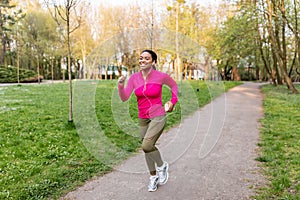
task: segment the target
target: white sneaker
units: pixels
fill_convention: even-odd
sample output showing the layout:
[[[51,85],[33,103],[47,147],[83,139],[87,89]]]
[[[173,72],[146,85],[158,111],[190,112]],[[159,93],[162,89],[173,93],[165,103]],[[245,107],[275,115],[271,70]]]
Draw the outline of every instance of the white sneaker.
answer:
[[[151,192],[156,191],[157,190],[158,180],[159,182],[159,178],[156,174],[155,176],[150,176],[150,181],[148,187],[148,191]]]
[[[165,161],[161,167],[157,167],[156,170],[159,177],[159,184],[161,185],[165,184],[168,180],[168,163],[166,162]]]

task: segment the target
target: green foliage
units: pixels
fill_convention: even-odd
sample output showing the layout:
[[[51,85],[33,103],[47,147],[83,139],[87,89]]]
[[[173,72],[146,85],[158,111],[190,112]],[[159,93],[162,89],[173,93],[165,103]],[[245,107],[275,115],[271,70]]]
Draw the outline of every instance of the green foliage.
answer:
[[[19,20],[24,17],[24,13],[23,15],[22,10],[16,8],[16,6],[11,4],[10,1],[11,0],[7,0],[5,1],[1,1],[0,6],[1,10],[0,14],[1,28],[1,33],[0,33],[3,37],[1,38],[6,38],[3,36],[5,32],[8,32],[12,30],[9,28]]]
[[[236,65],[234,58],[237,58],[238,55],[240,59],[255,55],[255,53],[258,49],[255,38],[257,37],[257,30],[255,29],[256,25],[255,24],[255,20],[250,20],[251,16],[253,19],[253,11],[252,13],[249,7],[247,12],[243,13],[242,12],[238,14],[228,18],[223,24],[223,28],[219,30],[218,35],[217,45],[221,47],[219,50],[222,50],[215,55],[217,59],[222,59],[225,61],[231,61],[230,65]]]
[[[17,83],[18,81],[18,69],[15,67],[10,67],[0,66],[0,83]],[[21,83],[24,82],[37,82],[38,79],[36,78],[38,77],[36,72],[31,70],[21,69],[19,69],[19,79]]]
[[[262,125],[261,130],[261,141],[259,145],[262,151],[261,155],[257,160],[261,162],[270,184],[266,187],[261,189],[259,193],[254,199],[300,199],[300,156],[299,152],[300,140],[300,96],[287,91],[284,86],[275,87],[267,84],[262,90],[265,96],[263,104],[264,108],[264,119],[261,120]],[[296,88],[300,88],[298,84]]]
[[[43,58],[43,54],[47,54],[52,56],[56,42],[60,39],[58,39],[56,26],[55,22],[48,13],[46,13],[41,10],[32,10],[32,11],[28,13],[28,14],[24,20],[24,27],[23,25],[22,30],[25,34],[26,32],[26,37],[23,38],[23,43],[27,43],[30,42],[30,46],[32,50],[28,49],[33,53],[36,54],[41,58]]]
[[[11,35],[13,25],[14,25],[20,21],[21,19],[25,17],[25,15],[21,9],[19,8],[21,7],[17,7],[9,0],[5,0],[7,1],[1,1],[0,6],[0,20],[1,24],[0,31],[0,35],[2,44],[9,44],[10,40],[12,40],[10,35]],[[10,54],[13,54],[9,51],[6,50],[9,48],[5,48],[4,45],[1,45],[1,54],[3,55],[0,60],[0,63],[3,64],[5,63],[5,57]]]
[[[53,66],[54,79],[58,79],[62,78],[62,71],[60,68],[61,59],[65,54],[65,48],[63,47],[63,43],[59,34],[60,33],[55,22],[49,13],[45,11],[42,7],[36,5],[28,7],[26,16],[19,25],[14,26],[13,33],[14,33],[13,37],[17,42],[17,49],[13,49],[11,56],[7,59],[7,63],[14,66],[17,66],[17,62],[21,68],[31,69],[35,70],[39,64],[40,74],[46,79],[50,79],[51,75],[52,68]]]
[[[53,84],[6,86],[0,87],[0,160],[0,199],[57,199],[63,194],[75,188],[94,176],[98,176],[111,170],[111,167],[105,165],[105,160],[100,161],[93,157],[84,145],[78,134],[76,129],[73,124],[68,123],[68,88],[68,84],[64,83]],[[111,141],[123,151],[123,159],[139,148],[140,140],[125,133],[117,126],[112,115],[111,102],[112,93],[116,86],[116,81],[99,81],[97,87],[95,97],[96,101],[96,105],[95,109],[98,120],[106,135]],[[214,98],[223,92],[240,83],[226,82],[215,82],[192,81],[188,82],[183,82],[183,85],[191,85],[198,99],[200,107],[208,103]],[[168,117],[168,127],[173,126],[180,121],[181,117],[180,112],[180,106],[179,104],[174,113]],[[135,97],[131,97],[130,102],[130,110],[133,120],[137,120],[137,109]],[[169,98],[168,92],[164,92],[164,101]],[[113,160],[118,158],[110,157],[109,159]],[[191,114],[194,110],[189,111]]]
[[[200,5],[200,3],[194,2],[187,3],[185,0],[181,1],[174,1],[172,6],[168,6],[167,9],[169,16],[166,16],[166,20],[163,20],[165,24],[164,26],[173,31],[176,31],[177,7],[177,2],[178,2],[179,11],[178,14],[178,32],[191,39],[200,45],[206,48],[210,48],[210,43],[213,41],[214,31],[216,29],[215,18],[217,18],[213,15],[211,15],[212,10],[206,7]],[[181,45],[185,46],[184,41]],[[208,52],[209,54],[212,52]]]

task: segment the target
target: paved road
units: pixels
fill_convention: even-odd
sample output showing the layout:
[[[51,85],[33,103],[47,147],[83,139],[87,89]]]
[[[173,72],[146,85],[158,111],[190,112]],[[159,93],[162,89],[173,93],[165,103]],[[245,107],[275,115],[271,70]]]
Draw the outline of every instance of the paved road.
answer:
[[[253,188],[263,182],[263,178],[259,173],[258,163],[254,160],[257,156],[257,144],[259,141],[259,119],[263,118],[262,111],[262,95],[259,88],[261,84],[248,82],[240,86],[234,88],[218,98],[186,119],[177,127],[171,129],[163,134],[158,145],[162,152],[163,156],[170,164],[169,174],[170,174],[169,180],[166,185],[160,186],[156,192],[147,192],[148,176],[142,152],[130,158],[120,165],[114,171],[96,179],[89,181],[83,186],[63,197],[64,200],[70,199],[85,200],[140,200],[144,199],[159,200],[180,200],[184,199],[191,200],[234,200],[249,199],[254,193]]]

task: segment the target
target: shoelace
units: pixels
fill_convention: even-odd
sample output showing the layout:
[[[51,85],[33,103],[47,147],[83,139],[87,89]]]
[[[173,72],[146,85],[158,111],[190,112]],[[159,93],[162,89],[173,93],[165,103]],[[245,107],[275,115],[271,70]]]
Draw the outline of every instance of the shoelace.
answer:
[[[151,187],[155,186],[157,181],[158,181],[158,177],[151,177],[150,179],[150,183]]]

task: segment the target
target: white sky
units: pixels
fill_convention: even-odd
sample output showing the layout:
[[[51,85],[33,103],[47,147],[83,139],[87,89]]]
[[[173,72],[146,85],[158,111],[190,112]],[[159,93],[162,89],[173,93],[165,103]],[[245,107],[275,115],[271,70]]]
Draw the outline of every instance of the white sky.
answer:
[[[126,5],[131,3],[135,3],[137,1],[140,3],[141,2],[148,3],[150,6],[152,2],[152,0],[100,0],[97,1],[91,0],[92,3],[103,3],[105,6],[105,4],[118,5]],[[188,2],[195,2],[201,5],[206,6],[212,4],[210,5],[214,5],[221,2],[223,0],[185,0]],[[164,1],[166,2],[170,2],[170,3],[174,1],[175,0],[153,0],[154,2],[155,3]]]
[[[166,3],[171,4],[176,0],[83,0],[84,1],[88,1],[95,5],[103,3],[101,4],[106,5],[106,4],[115,5],[126,5],[138,2],[139,4],[144,3],[147,5],[151,6],[152,2],[153,1],[154,4],[162,3],[163,2],[168,2]],[[223,0],[184,0],[187,2],[195,2],[201,5],[206,6],[211,5],[215,5],[221,2]],[[41,2],[43,2],[43,0],[38,0]],[[59,1],[61,1],[60,0],[56,0]],[[61,0],[62,1],[64,0]]]

